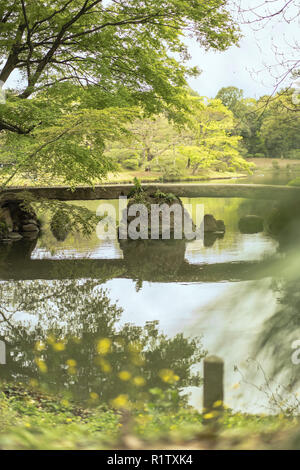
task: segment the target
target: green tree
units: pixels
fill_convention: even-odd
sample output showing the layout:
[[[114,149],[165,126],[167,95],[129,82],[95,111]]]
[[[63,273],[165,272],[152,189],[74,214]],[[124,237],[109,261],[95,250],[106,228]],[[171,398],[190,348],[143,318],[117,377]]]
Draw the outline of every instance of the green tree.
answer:
[[[231,170],[250,170],[249,164],[245,161],[240,152],[240,143],[242,139],[239,135],[232,135],[232,131],[235,123],[233,113],[222,104],[218,99],[209,100],[206,104],[202,99],[194,98],[194,117],[191,123],[191,130],[189,131],[190,141],[188,145],[179,147],[180,152],[188,161],[188,166],[191,166],[193,174],[196,174],[199,169],[212,168],[220,171]]]
[[[189,54],[181,39],[185,33],[192,33],[203,47],[224,50],[238,40],[238,34],[225,2],[221,0],[198,1],[160,0],[149,0],[142,2],[135,0],[118,1],[84,0],[56,0],[49,2],[27,0],[0,0],[0,56],[3,65],[0,74],[0,81],[6,83],[13,73],[18,72],[22,79],[21,89],[8,93],[6,104],[0,104],[0,128],[5,134],[2,140],[6,158],[13,155],[14,167],[13,174],[23,170],[40,172],[51,177],[59,177],[71,186],[83,182],[90,184],[94,177],[103,177],[112,167],[111,162],[103,156],[105,141],[122,132],[124,121],[132,119],[128,108],[141,105],[147,114],[166,112],[168,118],[180,119],[180,110],[185,108],[185,93],[186,77],[197,73],[196,69],[183,65]],[[10,174],[5,183],[11,183]],[[175,53],[179,58],[178,62],[174,57]]]
[[[216,97],[222,101],[223,105],[227,107],[233,114],[235,118],[235,125],[232,130],[232,135],[240,135],[243,139],[243,146],[246,152],[249,156],[254,155],[259,153],[266,154],[266,151],[263,140],[260,134],[260,130],[263,118],[261,113],[259,113],[259,105],[255,99],[249,98],[245,99],[244,96],[243,90],[231,86],[229,87],[225,87],[220,89]]]
[[[274,99],[269,102],[268,107],[264,116],[260,132],[263,140],[269,157],[282,157],[287,158],[290,152],[295,153],[299,152],[300,146],[300,106],[294,103],[292,98],[294,91],[294,89],[280,91]],[[263,97],[260,102],[264,103],[269,101],[269,97]]]

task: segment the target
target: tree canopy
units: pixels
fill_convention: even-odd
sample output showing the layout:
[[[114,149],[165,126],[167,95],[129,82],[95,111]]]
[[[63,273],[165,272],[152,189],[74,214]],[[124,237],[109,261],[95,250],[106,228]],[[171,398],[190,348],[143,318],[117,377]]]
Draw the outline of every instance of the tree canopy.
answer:
[[[185,65],[189,55],[183,40],[184,35],[192,34],[204,48],[223,50],[238,40],[239,34],[227,8],[227,2],[220,0],[198,1],[160,0],[128,1],[76,0],[55,0],[50,2],[27,0],[0,1],[0,53],[2,68],[0,72],[0,81],[5,84],[12,75],[17,73],[21,78],[19,89],[8,91],[6,103],[0,104],[1,147],[14,163],[14,171],[25,170],[38,171],[50,177],[60,175],[63,181],[71,185],[81,182],[90,184],[95,176],[104,176],[113,166],[103,155],[105,141],[113,135],[119,136],[124,130],[123,125],[126,120],[132,119],[132,109],[137,106],[149,115],[164,112],[169,119],[182,119],[181,110],[186,108],[186,77],[199,73],[197,69]],[[12,181],[9,173],[6,183]]]

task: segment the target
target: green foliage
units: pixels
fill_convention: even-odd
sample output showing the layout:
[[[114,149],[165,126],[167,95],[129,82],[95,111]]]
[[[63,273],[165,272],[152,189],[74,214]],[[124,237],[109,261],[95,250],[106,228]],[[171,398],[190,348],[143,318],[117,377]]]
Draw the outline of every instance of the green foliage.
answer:
[[[8,233],[9,233],[7,225],[5,221],[1,221],[0,219],[0,240],[7,237]]]
[[[41,391],[37,388],[27,387],[2,382],[0,396],[0,450],[57,450],[108,449],[117,448],[136,449],[137,444],[146,447],[153,444],[161,448],[171,445],[190,448],[192,440],[198,443],[199,448],[244,448],[278,448],[279,437],[283,448],[296,448],[297,444],[290,441],[290,434],[297,435],[296,422],[283,415],[266,416],[237,413],[227,409],[219,423],[219,431],[208,435],[208,426],[203,426],[204,416],[190,407],[182,407],[172,412],[167,405],[173,397],[154,387],[151,391],[152,395],[160,398],[156,406],[146,406],[142,409],[136,409],[127,415],[127,420],[122,419],[122,413],[100,405],[92,408],[85,408],[70,400],[58,395],[54,396]]]
[[[249,99],[244,99],[242,91],[234,87],[227,87],[220,90],[217,96],[233,113],[236,120],[236,126],[233,133],[243,137],[243,144],[249,156],[253,156],[257,158],[266,157],[274,158],[276,157],[293,158],[291,155],[298,152],[300,145],[299,137],[300,133],[299,122],[299,106],[293,103],[292,97],[294,89],[283,90],[279,91],[275,96],[263,96],[259,100]]]
[[[176,196],[172,193],[164,193],[159,190],[157,190],[154,195],[154,196],[156,199],[160,199],[165,201],[169,203],[174,202],[178,200],[177,196]]]
[[[99,222],[99,217],[96,216],[94,212],[83,206],[73,204],[55,200],[50,200],[41,198],[36,199],[31,193],[24,191],[18,193],[18,198],[22,199],[22,208],[26,211],[30,213],[32,212],[32,207],[36,211],[42,214],[46,213],[57,222],[59,227],[63,228],[63,221],[67,221],[67,230],[73,233],[79,232],[86,236],[88,236],[94,232],[96,224]],[[55,222],[52,227],[55,229]],[[0,194],[0,202],[1,200],[1,192]]]
[[[50,225],[51,230],[53,234],[58,241],[64,241],[66,238],[68,234],[71,229],[71,221],[68,212],[68,208],[67,205],[65,209],[60,208],[56,211],[51,220]]]
[[[181,170],[173,165],[174,166],[171,166],[167,165],[163,167],[163,171],[162,176],[161,178],[163,182],[167,182],[178,181],[182,175]]]
[[[139,163],[138,159],[134,158],[130,158],[132,159],[128,159],[124,160],[123,164],[124,168],[132,170],[137,170],[139,167]]]
[[[134,188],[128,193],[128,197],[130,198],[134,197],[135,198],[138,196],[143,196],[144,191],[142,187],[141,183],[138,178],[134,177],[133,184],[134,182]]]
[[[295,90],[283,90],[277,94],[274,99],[269,102],[269,97],[263,97],[260,101],[261,105],[268,103],[260,131],[262,139],[264,139],[268,157],[285,157],[289,151],[300,148],[300,133],[299,106],[293,104],[292,95]]]
[[[207,169],[212,168],[218,171],[225,171],[231,168],[234,170],[244,170],[251,171],[251,166],[241,155],[239,145],[240,147],[241,136],[232,135],[232,130],[234,126],[234,118],[232,112],[225,107],[219,100],[208,100],[206,104],[200,99],[195,98],[193,105],[193,117],[191,120],[191,129],[188,133],[190,140],[189,144],[184,146],[180,146],[179,150],[181,154],[192,168],[192,174],[196,174],[199,169]]]
[[[192,32],[200,44],[207,49],[224,50],[238,41],[239,33],[223,0],[210,0],[206,2],[181,2],[177,0],[149,0],[145,4],[135,0],[120,2],[109,1],[104,4],[101,0],[54,0],[50,4],[40,0],[20,3],[10,0],[0,2],[1,29],[0,34],[1,81],[6,82],[17,69],[22,76],[21,89],[8,91],[6,103],[0,105],[1,148],[4,161],[13,161],[14,167],[5,169],[7,177],[3,184],[9,185],[17,173],[24,172],[40,175],[46,179],[60,178],[62,182],[72,186],[82,183],[92,184],[94,178],[100,179],[115,168],[112,161],[103,155],[106,142],[121,138],[121,134],[125,132],[124,123],[133,121],[132,114],[137,114],[136,107],[148,116],[164,112],[169,118],[179,121],[183,120],[182,110],[186,110],[186,77],[198,75],[198,70],[184,65],[189,56],[182,39],[185,32]]]
[[[291,159],[299,159],[300,161],[300,148],[296,149],[289,150],[286,154],[285,157]]]

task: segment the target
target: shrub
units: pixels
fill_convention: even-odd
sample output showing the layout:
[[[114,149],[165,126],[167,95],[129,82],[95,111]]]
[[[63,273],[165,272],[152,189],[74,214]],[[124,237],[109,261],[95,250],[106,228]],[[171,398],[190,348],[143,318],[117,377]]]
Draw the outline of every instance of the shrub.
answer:
[[[50,226],[52,233],[57,240],[60,241],[64,241],[66,238],[68,234],[71,229],[71,221],[69,216],[66,212],[65,210],[59,209],[58,209],[51,219]]]
[[[163,169],[162,180],[162,181],[167,182],[169,181],[170,182],[178,180],[181,176],[181,170],[176,167],[172,166],[170,167],[166,167]]]
[[[124,168],[131,170],[137,170],[139,167],[139,163],[138,159],[134,158],[129,158],[131,159],[126,159],[123,163]]]

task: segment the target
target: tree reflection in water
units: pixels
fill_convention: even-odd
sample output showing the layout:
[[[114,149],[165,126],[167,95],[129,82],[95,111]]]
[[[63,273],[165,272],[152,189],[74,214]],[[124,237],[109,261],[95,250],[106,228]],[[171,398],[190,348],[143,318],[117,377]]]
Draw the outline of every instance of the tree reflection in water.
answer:
[[[67,280],[47,282],[42,281],[14,282],[0,284],[0,336],[7,344],[7,365],[2,367],[2,376],[10,381],[38,383],[55,392],[66,391],[76,398],[82,400],[99,398],[100,402],[108,402],[121,394],[126,394],[131,401],[148,401],[150,390],[170,390],[175,401],[180,399],[178,392],[188,386],[199,386],[201,377],[191,371],[192,366],[200,361],[205,354],[198,339],[186,339],[181,333],[170,339],[159,332],[158,322],[147,322],[143,328],[130,324],[120,325],[122,310],[115,305],[111,304],[106,291],[99,285],[99,281],[89,280],[79,281]]]

